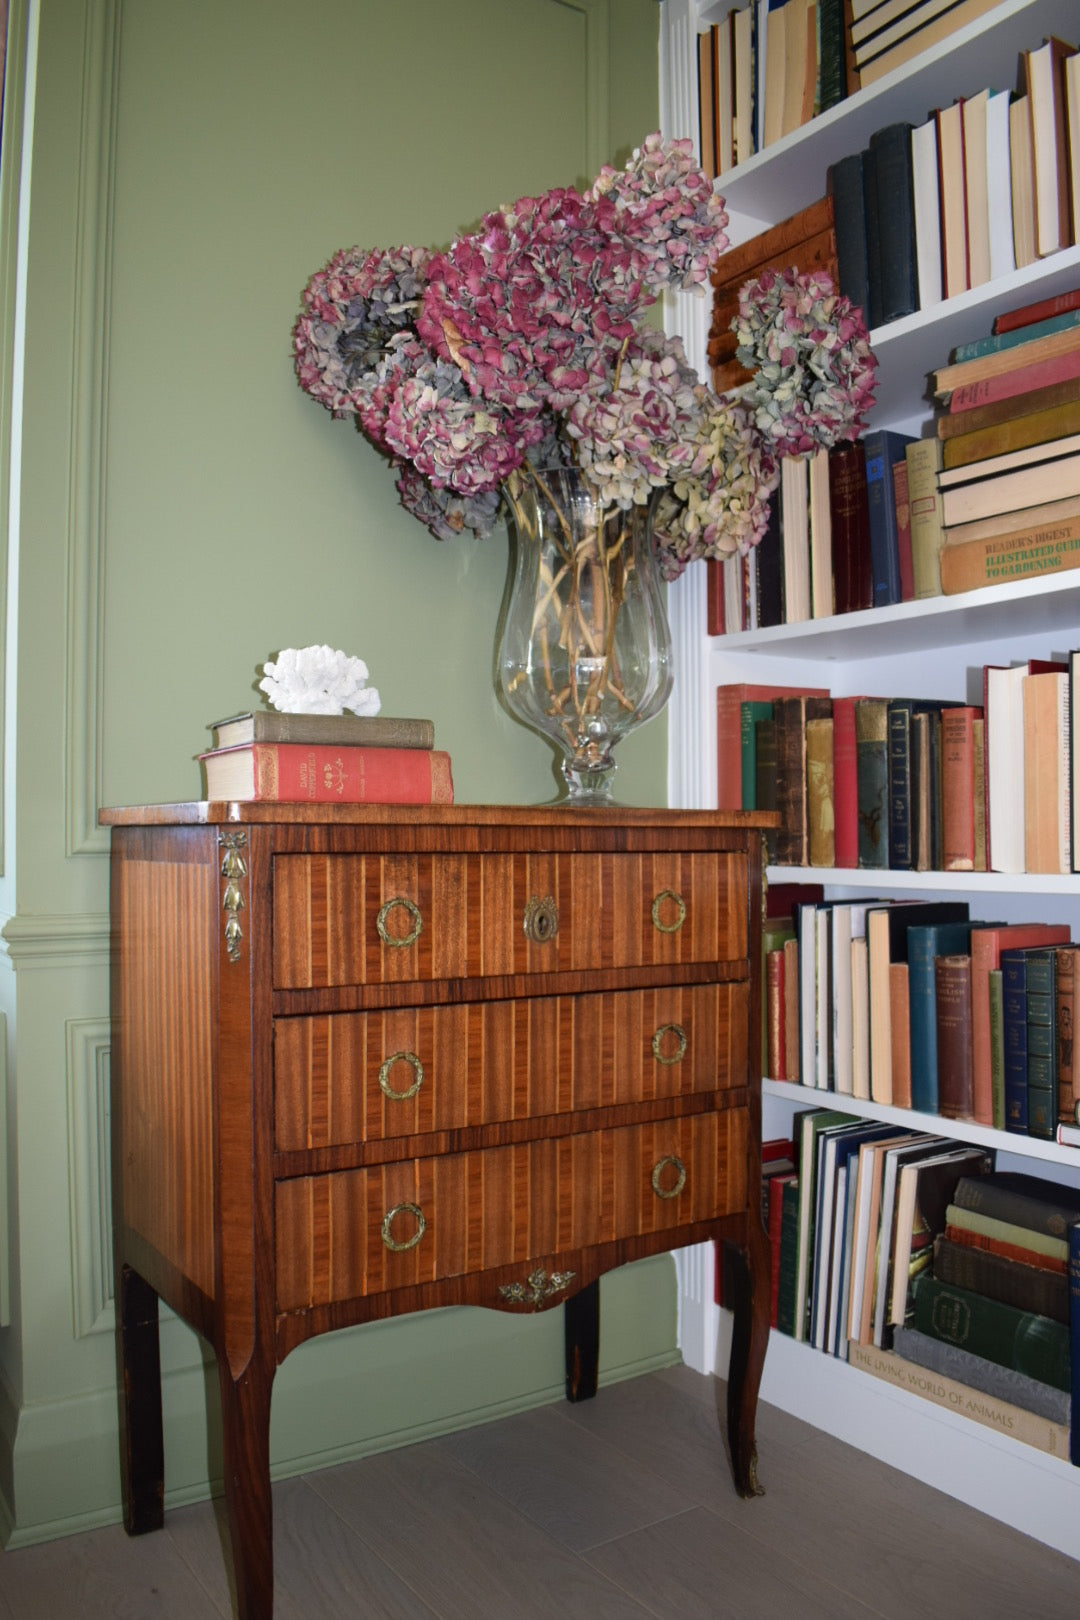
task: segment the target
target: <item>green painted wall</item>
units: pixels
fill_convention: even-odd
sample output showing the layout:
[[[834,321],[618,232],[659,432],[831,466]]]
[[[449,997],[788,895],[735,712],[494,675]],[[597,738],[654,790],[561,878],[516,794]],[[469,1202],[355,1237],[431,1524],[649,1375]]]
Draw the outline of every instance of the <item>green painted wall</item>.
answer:
[[[0,1527],[21,1541],[117,1516],[118,1484],[107,1213],[108,965],[107,840],[95,825],[98,804],[196,798],[207,723],[252,701],[257,665],[280,646],[322,640],[366,657],[388,712],[429,714],[453,758],[459,800],[527,802],[551,797],[557,780],[548,746],[509,720],[494,696],[493,635],[507,576],[506,540],[439,545],[398,507],[391,472],[348,423],[335,423],[295,385],[289,335],[305,280],[341,245],[447,241],[490,207],[553,184],[586,183],[603,160],[620,161],[658,121],[656,0],[208,0],[13,0],[12,40],[36,42],[23,391],[15,385],[17,131],[5,131],[0,439],[21,446],[7,607],[0,1007],[8,1037],[3,1267],[8,1317],[0,1342]],[[525,1319],[457,1310],[333,1336],[301,1348],[282,1368],[274,1395],[273,1456],[278,1473],[392,1444],[559,1395],[561,1314]],[[623,1376],[675,1357],[674,1267],[663,1257],[604,1279],[602,1357],[606,1377]],[[205,1416],[217,1383],[193,1334],[170,1319],[164,1325],[169,1499],[202,1493],[218,1465]],[[630,803],[664,800],[666,729],[659,720],[623,748],[616,791]],[[19,61],[9,64],[9,107],[20,106]]]

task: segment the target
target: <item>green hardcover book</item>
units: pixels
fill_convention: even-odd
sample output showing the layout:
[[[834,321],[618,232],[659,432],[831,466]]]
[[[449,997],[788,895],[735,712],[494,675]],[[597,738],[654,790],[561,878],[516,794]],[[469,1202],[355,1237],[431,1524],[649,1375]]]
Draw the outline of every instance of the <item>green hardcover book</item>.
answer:
[[[1070,1389],[1069,1328],[1064,1324],[951,1285],[925,1273],[912,1284],[915,1329],[1063,1390]]]
[[[757,800],[757,750],[758,726],[761,721],[772,721],[774,713],[772,701],[744,700],[741,707],[742,793],[742,809],[755,810],[759,808]]]
[[[784,1183],[782,1194],[781,1244],[777,1319],[777,1330],[793,1337],[796,1288],[796,1264],[799,1212],[799,1189],[798,1176]]]
[[[1049,1141],[1055,1140],[1057,1121],[1057,1083],[1056,1076],[1057,1018],[1055,973],[1057,950],[1052,946],[1027,951],[1027,1088],[1028,1092],[1027,1129],[1030,1136]]]

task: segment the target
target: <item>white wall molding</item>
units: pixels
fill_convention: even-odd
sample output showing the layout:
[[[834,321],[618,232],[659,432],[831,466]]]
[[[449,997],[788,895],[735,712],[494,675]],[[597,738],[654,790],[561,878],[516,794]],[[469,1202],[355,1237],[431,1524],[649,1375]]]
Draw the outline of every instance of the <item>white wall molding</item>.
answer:
[[[110,1079],[110,1020],[69,1020],[66,1024],[67,1074],[67,1106],[73,1319],[75,1337],[114,1331],[109,1083]]]
[[[9,917],[0,929],[0,955],[5,954],[16,969],[83,965],[89,961],[107,964],[110,950],[110,921],[108,913],[85,913],[72,915],[40,914],[21,914]]]

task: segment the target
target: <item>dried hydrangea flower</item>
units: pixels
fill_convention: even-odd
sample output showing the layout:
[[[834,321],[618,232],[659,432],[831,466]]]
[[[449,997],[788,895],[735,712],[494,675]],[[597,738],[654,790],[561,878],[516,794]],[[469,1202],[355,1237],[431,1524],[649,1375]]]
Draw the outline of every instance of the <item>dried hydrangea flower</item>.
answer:
[[[365,661],[324,644],[314,644],[303,648],[287,648],[278,653],[277,658],[263,665],[263,678],[258,684],[274,708],[288,713],[340,715],[347,710],[358,715],[371,716],[380,712],[381,700],[377,689],[367,686],[369,672]]]
[[[487,539],[494,527],[501,503],[501,495],[498,489],[460,495],[447,487],[436,487],[413,467],[406,464],[402,466],[397,485],[402,505],[440,540],[451,539],[462,533],[471,532],[479,539]]]
[[[296,370],[302,387],[337,417],[355,412],[355,390],[365,375],[376,368],[393,336],[411,326],[422,291],[431,250],[407,246],[394,249],[363,251],[356,247],[340,251],[311,279],[302,296],[303,310],[294,327],[293,341]]]

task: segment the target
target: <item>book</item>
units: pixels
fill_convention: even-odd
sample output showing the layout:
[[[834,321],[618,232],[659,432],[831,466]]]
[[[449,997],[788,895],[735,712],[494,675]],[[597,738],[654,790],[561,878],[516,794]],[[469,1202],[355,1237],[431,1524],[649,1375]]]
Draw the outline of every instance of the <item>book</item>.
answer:
[[[987,124],[990,89],[985,88],[963,99],[961,115],[968,272],[968,286],[974,288],[990,281],[990,215],[987,158]]]
[[[1040,46],[1021,53],[1031,121],[1035,187],[1036,247],[1040,257],[1056,252],[1072,241],[1065,94],[1064,61],[1076,48],[1052,36]]]
[[[767,700],[744,700],[741,706],[741,753],[742,809],[753,810],[759,808],[757,801],[757,745],[760,722],[773,720],[773,703]]]
[[[1048,923],[1016,923],[973,927],[971,939],[972,1034],[974,1117],[978,1123],[993,1125],[989,1021],[989,971],[1000,967],[1001,951],[1009,948],[1067,943],[1070,936],[1068,926]]]
[[[996,321],[990,334],[954,347],[951,357],[952,363],[960,363],[1009,349],[1080,326],[1080,307],[1048,316],[1038,321],[999,329]]]
[[[911,518],[906,456],[893,465],[893,487],[896,516],[901,592],[901,600],[906,601],[914,600],[914,572],[911,533]]]
[[[779,497],[785,623],[808,621],[812,616],[809,513],[809,475],[808,464],[805,458],[786,456],[781,459]]]
[[[1004,1010],[1003,977],[1001,969],[996,969],[989,972],[990,1031],[992,1090],[992,1109],[995,1129],[1005,1129],[1005,1075]]]
[[[867,978],[857,986],[853,969],[853,946],[857,941],[866,944],[866,914],[873,902],[838,902],[833,903],[830,914],[831,942],[830,979],[832,1003],[832,1041],[834,1090],[840,1095],[855,1095],[856,998],[861,994],[862,1002],[859,1010],[865,1027],[868,1004]]]
[[[969,23],[977,20],[993,9],[996,0],[956,0],[946,11],[917,26],[871,60],[861,63],[859,67],[860,86],[866,88]]]
[[[863,868],[888,868],[888,699],[858,698],[854,705],[855,720],[858,821],[858,867]]]
[[[1013,226],[1013,249],[1016,268],[1024,268],[1038,258],[1036,230],[1034,161],[1029,98],[1024,94],[1013,98],[1009,110],[1010,150],[1010,196]]]
[[[906,448],[915,598],[921,600],[941,594],[940,550],[944,542],[944,522],[941,495],[938,485],[938,476],[942,461],[941,439],[932,437],[912,441]]]
[[[834,1111],[811,1109],[802,1113],[792,1129],[797,1129],[799,1173],[799,1205],[795,1289],[793,1316],[794,1337],[798,1340],[807,1340],[810,1321],[810,1287],[812,1268],[817,1185],[817,1139],[823,1132],[839,1129],[852,1123],[850,1116]]]
[[[1056,500],[1080,496],[1080,438],[1072,437],[1015,451],[940,474],[942,512],[946,529],[954,525],[1025,508],[1037,502]]]
[[[1080,1217],[1080,1189],[1044,1180],[1032,1174],[1010,1171],[996,1171],[989,1175],[974,1178],[962,1177],[957,1185],[954,1202],[958,1209],[970,1211],[1023,1228],[1025,1232],[1042,1234],[1062,1244],[1070,1223]]]
[[[910,1144],[888,1147],[885,1153],[881,1197],[881,1212],[874,1286],[872,1342],[886,1349],[892,1338],[887,1319],[892,1292],[896,1246],[899,1179],[904,1166],[936,1156],[943,1145],[942,1138],[927,1134],[916,1137]]]
[[[899,603],[902,599],[899,559],[898,527],[893,476],[893,469],[898,461],[905,458],[907,446],[913,442],[911,436],[886,429],[874,429],[865,434],[862,441],[865,455],[871,567],[873,587],[873,605],[877,607]]]
[[[858,866],[858,840],[859,834],[858,801],[857,750],[855,706],[858,698],[853,695],[833,697],[833,788],[835,865],[852,870]]]
[[[828,477],[831,549],[835,610],[838,614],[869,609],[874,605],[874,589],[871,556],[870,522],[865,451],[860,441],[837,445],[828,454]]]
[[[717,115],[715,101],[716,70],[714,60],[718,28],[715,26],[698,35],[698,100],[699,122],[699,159],[701,167],[709,179],[715,179],[718,172],[716,133],[717,129]]]
[[[944,469],[948,470],[992,457],[998,454],[1064,439],[1080,432],[1080,399],[1074,398],[1063,405],[1010,418],[994,427],[946,437],[943,450]]]
[[[1080,945],[1071,945],[1057,947],[1056,982],[1058,1046],[1057,1051],[1057,1116],[1059,1122],[1076,1122],[1077,1116],[1078,1088],[1074,1079],[1074,1040],[1076,1009],[1077,958],[1080,953]]]
[[[936,435],[945,440],[978,432],[990,428],[1004,427],[1011,430],[1013,424],[1026,415],[1072,405],[1076,397],[1075,383],[1069,379],[1045,387],[1026,391],[1004,400],[991,401],[964,412],[938,414],[935,425]],[[991,453],[1001,445],[1000,435],[991,439]]]
[[[782,1204],[779,1278],[777,1308],[777,1330],[794,1337],[794,1322],[799,1203],[799,1180],[796,1176],[783,1181],[781,1194]]]
[[[943,277],[936,117],[932,116],[913,128],[911,137],[913,194],[918,302],[919,309],[927,309],[943,299]]]
[[[984,704],[986,727],[986,781],[989,833],[988,867],[991,871],[1020,873],[1025,870],[1024,778],[1016,766],[1024,751],[1023,682],[1030,668],[1026,663],[1012,666],[984,666]],[[947,574],[946,547],[942,554],[943,586]]]
[[[770,1326],[779,1327],[780,1292],[782,1256],[784,1197],[785,1187],[797,1180],[794,1171],[787,1171],[771,1176],[766,1182],[768,1206],[767,1231],[769,1236],[771,1265],[770,1278]]]
[[[869,327],[869,272],[862,153],[855,152],[829,165],[827,172],[827,193],[833,200],[839,289],[862,313]]]
[[[917,848],[922,847],[925,870],[930,867],[930,797],[938,792],[930,759],[930,729],[932,720],[938,720],[943,706],[935,700],[893,698],[888,700],[887,714],[888,766],[888,866],[894,870],[915,870]],[[918,745],[920,720],[925,721],[921,756]]]
[[[993,329],[994,333],[1002,333],[1052,318],[1057,315],[1080,309],[1080,286],[1073,289],[1030,302],[999,314],[994,318]]]
[[[954,1204],[948,1209],[946,1232],[951,1241],[977,1247],[1031,1264],[1041,1265],[1049,1269],[1066,1270],[1068,1262],[1068,1245],[1065,1237],[1052,1236]]]
[[[1017,1134],[1027,1134],[1028,1124],[1027,963],[1027,951],[1023,949],[1011,949],[1001,952],[1003,1071],[1003,1103],[1004,1129]]]
[[[948,410],[953,413],[963,412],[995,401],[1009,400],[1058,383],[1073,382],[1080,374],[1080,352],[1073,350],[955,387],[948,398]]]
[[[1024,789],[1025,871],[1063,873],[1072,870],[1069,750],[1069,673],[1049,671],[1025,675],[1022,681],[1024,729],[1023,762]]]
[[[1029,1136],[1046,1141],[1055,1140],[1057,1117],[1056,1051],[1057,1047],[1056,948],[1031,949],[1027,961],[1027,1127]]]
[[[426,748],[365,748],[293,743],[252,743],[201,754],[209,799],[279,802],[442,804],[454,802],[450,755],[446,751]]]
[[[912,1107],[926,1113],[939,1113],[937,1015],[935,962],[938,956],[968,955],[971,926],[970,921],[909,924],[907,935],[909,978],[909,1013],[912,1083]]]
[[[732,29],[732,45],[734,90],[733,139],[733,162],[742,163],[752,156],[756,148],[753,125],[753,12],[749,6],[744,6],[730,14],[728,19]]]
[[[831,524],[831,501],[829,485],[829,451],[820,447],[807,458],[809,530],[811,603],[812,618],[831,617],[835,612]]]
[[[871,322],[875,327],[913,313],[918,307],[917,270],[911,139],[912,125],[901,120],[881,127],[870,136],[869,151],[876,195],[876,248],[868,257]]]
[[[799,986],[800,980],[799,948],[797,937],[785,942],[784,951],[784,1043],[786,1079],[799,1084],[801,1079],[800,1064]]]
[[[1010,115],[1012,96],[1009,90],[991,90],[987,101],[985,163],[989,193],[993,198],[993,206],[988,209],[989,235],[989,280],[994,281],[1013,272],[1016,268],[1011,191],[1011,138]]]
[[[925,1273],[916,1279],[912,1288],[913,1310],[912,1325],[919,1331],[1064,1390],[1070,1389],[1068,1328],[1036,1313],[1026,1312],[966,1290],[959,1289]]]
[[[962,100],[957,100],[935,112],[937,130],[939,203],[939,225],[942,243],[943,287],[946,298],[954,297],[968,288],[968,277],[966,195],[964,183]]]
[[[942,1117],[965,1119],[974,1118],[972,972],[971,954],[957,953],[935,958],[935,978],[936,1030],[939,1072],[938,1109]]]
[[[978,869],[976,857],[976,816],[978,802],[982,795],[982,783],[976,772],[976,725],[983,718],[982,709],[972,705],[951,705],[942,711],[943,868],[947,871],[973,871]]]
[[[848,1117],[844,1125],[822,1131],[818,1138],[817,1201],[814,1223],[814,1247],[812,1281],[809,1290],[810,1314],[808,1340],[817,1350],[826,1348],[830,1303],[834,1310],[839,1300],[833,1290],[833,1281],[838,1281],[843,1262],[842,1237],[846,1222],[842,1199],[846,1200],[846,1170],[853,1156],[857,1156],[862,1142],[879,1138],[889,1130],[887,1126]]]
[[[947,538],[940,554],[942,590],[947,595],[1068,571],[1080,565],[1080,501],[1054,503],[1063,509],[1067,505],[1077,506],[1073,514],[1057,519],[1039,519],[1027,526],[1015,527],[1005,534],[961,542]],[[1011,520],[1024,519],[1022,512],[1008,514]]]
[[[896,1330],[892,1354],[923,1369],[940,1375],[931,1381],[913,1377],[912,1385],[921,1395],[1053,1456],[1063,1456],[1062,1445],[1068,1440],[1070,1415],[1063,1392],[955,1346],[905,1326]]]
[[[835,837],[833,719],[831,715],[808,718],[806,724],[807,830],[807,848],[810,866],[832,868],[835,864]]]
[[[944,1210],[942,1216],[943,1226],[933,1245],[933,1273],[944,1282],[1062,1322],[1068,1322],[1068,1281],[1066,1273],[1029,1264],[968,1245],[951,1242],[944,1233]]]
[[[899,1174],[892,1287],[887,1310],[887,1321],[892,1328],[904,1322],[908,1314],[910,1290],[914,1279],[932,1267],[935,1275],[940,1275],[934,1262],[939,1238],[945,1232],[947,1210],[960,1175],[978,1175],[991,1169],[991,1155],[983,1149],[945,1142],[936,1154],[901,1165]]]
[[[429,719],[383,716],[294,714],[266,709],[237,714],[211,722],[215,749],[257,742],[272,742],[433,749],[435,741],[434,723]]]

